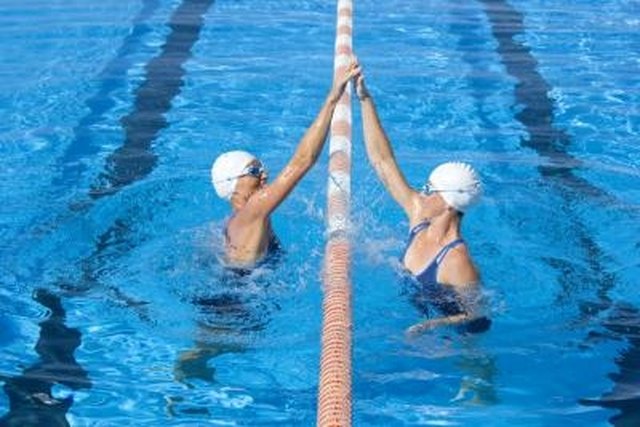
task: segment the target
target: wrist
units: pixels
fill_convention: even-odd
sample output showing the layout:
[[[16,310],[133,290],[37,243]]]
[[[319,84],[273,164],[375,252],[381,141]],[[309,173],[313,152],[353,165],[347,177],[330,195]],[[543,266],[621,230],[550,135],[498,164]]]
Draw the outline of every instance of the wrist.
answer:
[[[338,91],[334,89],[329,93],[327,100],[328,102],[333,103],[338,103],[343,93]]]
[[[358,94],[358,97],[361,103],[362,102],[371,101],[371,97],[369,93],[361,93],[363,94]]]
[[[371,97],[371,96],[367,88],[363,83],[356,91],[357,95],[361,102],[363,102],[369,99],[370,101]]]

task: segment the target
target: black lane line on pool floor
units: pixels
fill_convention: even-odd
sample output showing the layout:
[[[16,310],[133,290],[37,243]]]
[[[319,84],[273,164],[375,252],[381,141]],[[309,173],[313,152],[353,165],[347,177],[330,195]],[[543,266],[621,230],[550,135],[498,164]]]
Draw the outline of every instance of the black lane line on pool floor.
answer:
[[[589,339],[594,342],[588,346],[592,347],[603,339],[624,340],[630,345],[620,350],[614,362],[618,366],[619,372],[609,374],[609,378],[614,382],[612,389],[599,397],[581,399],[579,403],[589,406],[599,406],[620,411],[609,419],[614,426],[626,427],[631,426],[640,426],[640,313],[637,308],[627,304],[616,304],[602,324],[604,332],[591,331]]]
[[[54,178],[53,185],[65,187],[79,182],[85,168],[84,160],[97,153],[101,149],[92,141],[95,131],[93,127],[105,119],[104,115],[116,105],[112,95],[116,90],[126,87],[128,73],[131,68],[132,62],[130,58],[131,54],[139,50],[143,43],[146,35],[151,32],[152,28],[147,22],[156,11],[160,4],[159,0],[143,0],[141,9],[132,21],[132,30],[124,39],[115,56],[98,75],[100,84],[98,91],[91,97],[86,100],[85,104],[89,111],[73,129],[74,139],[66,149],[64,155],[57,161],[58,165],[55,170],[61,170],[61,175]]]
[[[133,113],[122,120],[127,136],[124,146],[109,157],[107,171],[100,176],[112,187],[90,192],[93,197],[112,194],[122,187],[146,176],[155,166],[155,156],[151,151],[151,142],[158,131],[167,125],[163,115],[170,107],[172,99],[179,93],[184,73],[181,65],[191,56],[190,49],[198,38],[204,19],[204,15],[214,0],[184,0],[173,13],[169,26],[172,30],[163,46],[161,55],[153,59],[147,66],[147,79],[136,93],[136,107]],[[22,375],[17,377],[0,378],[5,384],[4,389],[10,401],[10,410],[0,421],[0,426],[69,426],[65,416],[72,403],[72,398],[57,400],[52,395],[52,387],[57,383],[76,389],[92,387],[86,373],[75,360],[73,353],[82,341],[80,331],[64,326],[65,316],[60,296],[45,290],[37,290],[34,298],[52,312],[49,320],[42,323],[36,351],[40,356],[40,360],[24,370]],[[58,284],[62,291],[69,296],[83,293],[89,290],[99,278],[96,272],[101,268],[95,263],[100,261],[109,248],[128,241],[129,228],[124,220],[116,220],[112,226],[99,237],[94,252],[82,262],[84,279],[80,285]],[[145,319],[145,313],[138,310],[144,303],[130,298],[115,288],[108,288],[108,292],[126,306],[136,308],[140,317]]]
[[[485,11],[491,24],[491,30],[498,43],[497,52],[509,75],[516,79],[515,92],[516,108],[522,109],[514,116],[525,128],[530,138],[521,138],[521,146],[535,150],[540,156],[549,160],[549,164],[538,165],[537,169],[544,178],[552,182],[560,193],[564,204],[562,209],[571,214],[575,203],[583,200],[585,195],[594,196],[598,202],[611,201],[615,198],[573,173],[575,169],[581,162],[567,152],[571,143],[570,137],[562,130],[554,128],[554,103],[547,95],[551,88],[537,70],[537,61],[532,55],[529,48],[515,40],[523,38],[525,31],[522,14],[503,0],[477,0],[486,6]],[[572,267],[561,260],[547,259],[553,268],[561,272],[563,277],[579,275],[580,281],[590,283],[597,291],[599,299],[603,299],[614,286],[617,279],[613,274],[607,272],[601,261],[607,257],[588,232],[585,225],[573,214],[574,221],[571,225],[574,233],[587,258],[589,268],[581,274],[572,271]],[[571,297],[572,288],[571,281],[562,281],[563,293]],[[473,63],[466,60],[468,64],[473,67]]]
[[[32,298],[48,310],[48,318],[39,324],[40,330],[39,336],[35,349],[39,356],[39,360],[23,370],[20,376],[0,378],[5,383],[3,388],[9,400],[9,412],[0,418],[0,427],[67,426],[66,414],[73,402],[73,397],[55,398],[52,392],[53,387],[57,384],[63,385],[73,390],[86,389],[91,388],[92,384],[86,371],[75,361],[74,352],[81,344],[81,334],[77,329],[66,327],[65,322],[66,313],[62,305],[60,297],[45,289],[36,289]]]
[[[184,0],[175,10],[170,19],[168,26],[172,30],[161,49],[160,55],[152,59],[146,66],[147,76],[145,80],[137,91],[134,111],[122,119],[126,135],[124,145],[114,152],[107,160],[107,170],[100,175],[99,179],[110,186],[91,190],[90,195],[95,198],[113,194],[126,185],[143,178],[154,169],[156,158],[151,145],[158,131],[167,126],[164,114],[170,109],[172,100],[180,91],[185,70],[181,67],[191,56],[191,49],[199,37],[204,21],[204,16],[214,1],[210,0]],[[79,265],[82,270],[83,278],[79,284],[64,284],[59,287],[72,294],[84,294],[92,289],[100,280],[101,265],[104,259],[127,253],[136,245],[130,242],[132,215],[130,214],[115,220],[113,224],[97,238],[94,250],[89,256],[80,261]],[[129,296],[113,285],[104,289],[123,306],[134,308],[141,320],[150,321],[145,309],[146,302],[137,300]],[[115,248],[115,255],[109,249]]]
[[[103,278],[110,270],[106,267],[109,260],[118,259],[134,250],[137,246],[147,240],[144,236],[134,233],[136,225],[144,224],[147,219],[151,218],[151,212],[143,206],[132,207],[125,219],[118,219],[104,232],[96,238],[96,244],[92,253],[78,262],[76,266],[81,273],[81,278],[76,282],[60,280],[57,285],[67,297],[78,297],[97,290],[103,292],[109,297],[108,301],[118,306],[132,309],[142,321],[153,324],[154,320],[149,315],[146,307],[148,303],[130,296],[114,285],[104,283]]]
[[[529,139],[521,139],[521,146],[535,150],[540,155],[548,158],[550,164],[537,167],[542,176],[555,184],[563,199],[563,210],[569,214],[573,213],[573,208],[586,194],[604,204],[615,200],[612,196],[573,173],[581,162],[567,152],[571,142],[569,136],[563,131],[553,127],[553,102],[548,95],[551,88],[537,70],[538,62],[527,47],[519,41],[525,36],[524,16],[504,0],[477,0],[485,6],[485,12],[491,25],[491,30],[498,43],[497,51],[509,75],[516,79],[515,95],[517,106],[523,108],[515,116],[524,126],[529,134]],[[637,309],[631,306],[620,307],[608,296],[618,280],[615,274],[608,272],[604,266],[605,254],[575,215],[571,215],[574,219],[573,230],[585,254],[588,267],[585,271],[579,272],[562,260],[552,259],[547,260],[552,267],[561,273],[560,281],[566,298],[570,298],[577,283],[589,284],[596,294],[597,304],[580,304],[580,310],[583,317],[591,319],[606,311],[609,317],[601,324],[609,331],[608,337],[616,339],[624,338],[629,345],[623,356],[614,360],[620,373],[609,375],[615,383],[613,391],[603,397],[601,406],[618,409],[622,412],[609,420],[617,425],[623,426],[626,419],[640,419],[640,405],[636,405],[639,399],[627,390],[627,395],[619,394],[613,397],[613,393],[631,384],[635,384],[636,395],[638,390],[637,373],[630,366],[636,368],[640,363],[636,358],[640,353],[640,340],[636,337],[640,318]],[[590,404],[597,404],[598,399],[592,399]]]
[[[155,13],[160,4],[159,0],[142,0],[142,8],[131,21],[132,30],[123,40],[114,58],[110,60],[97,76],[99,83],[97,92],[83,103],[90,112],[83,117],[73,129],[73,139],[61,157],[55,160],[54,171],[58,171],[51,181],[52,187],[49,192],[53,206],[59,200],[69,194],[69,190],[82,182],[82,176],[86,169],[89,158],[100,151],[100,147],[94,139],[99,131],[93,127],[108,119],[105,116],[116,104],[112,94],[119,89],[126,88],[128,75],[132,64],[131,55],[140,50],[143,46],[145,36],[153,30],[152,25],[148,22]],[[32,233],[36,230],[53,230],[70,218],[85,212],[92,206],[90,200],[73,200],[69,205],[69,209],[56,214],[51,218],[36,217],[31,223],[26,225],[21,233]]]
[[[154,152],[152,144],[160,131],[169,125],[164,115],[170,110],[173,99],[180,93],[185,72],[183,65],[192,55],[191,50],[198,38],[204,22],[204,16],[214,0],[184,0],[173,13],[168,25],[171,31],[161,49],[161,53],[146,65],[146,78],[135,92],[134,111],[120,120],[125,133],[124,144],[109,156],[106,161],[105,171],[98,176],[98,182],[94,185],[89,194],[93,199],[113,194],[126,186],[147,176],[154,169],[157,162],[157,156]]]
[[[548,95],[552,87],[537,70],[538,63],[528,47],[518,40],[524,38],[525,34],[523,15],[504,0],[477,0],[485,6],[485,12],[491,25],[491,31],[498,44],[497,51],[508,74],[516,79],[515,96],[517,103],[515,108],[520,110],[514,116],[525,128],[530,138],[521,138],[521,146],[532,149],[550,162],[537,167],[541,175],[554,181],[561,186],[581,194],[600,198],[604,202],[613,202],[615,198],[573,172],[583,163],[568,152],[571,144],[571,138],[564,130],[554,127],[554,102]]]
[[[36,289],[33,296],[34,300],[48,309],[50,313],[48,319],[40,323],[40,333],[35,349],[40,357],[38,361],[23,370],[21,376],[1,378],[5,384],[3,388],[9,400],[9,412],[0,419],[0,426],[67,426],[66,413],[73,403],[72,397],[57,399],[52,396],[52,389],[55,384],[63,384],[74,390],[92,387],[86,371],[76,361],[74,355],[75,349],[81,344],[81,333],[76,329],[65,326],[65,314],[60,296],[48,290]],[[146,22],[155,12],[159,5],[159,0],[143,0],[142,8],[132,21],[133,28],[118,50],[116,57],[109,62],[100,74],[101,84],[97,93],[85,102],[90,112],[74,128],[74,139],[59,162],[55,170],[62,170],[61,176],[54,177],[53,185],[69,184],[78,181],[84,169],[82,163],[83,159],[97,152],[99,148],[92,145],[91,136],[91,127],[103,120],[103,115],[115,105],[111,95],[117,89],[124,86],[126,76],[131,64],[128,56],[140,46],[143,37],[151,30]]]

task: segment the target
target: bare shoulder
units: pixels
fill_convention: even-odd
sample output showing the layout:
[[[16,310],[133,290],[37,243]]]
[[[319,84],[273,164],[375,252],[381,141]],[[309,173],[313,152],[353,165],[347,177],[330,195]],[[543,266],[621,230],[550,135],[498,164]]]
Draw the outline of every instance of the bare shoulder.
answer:
[[[273,184],[270,184],[259,190],[250,197],[242,208],[238,210],[234,216],[238,223],[245,224],[261,220],[268,216],[270,212],[270,207],[278,204],[278,196],[274,191]]]
[[[286,197],[292,190],[306,172],[305,168],[295,164],[288,164],[282,171],[273,182],[267,185],[252,196],[245,207],[248,216],[254,218],[268,216]]]
[[[450,284],[454,286],[460,286],[478,283],[480,278],[478,270],[474,264],[466,245],[459,245],[454,248],[452,248],[442,262],[439,273],[439,279],[444,283]]]
[[[235,211],[228,221],[226,225],[227,236],[234,240],[239,236],[244,236],[253,233],[255,228],[256,227],[264,223],[266,218],[268,218],[268,213],[261,209],[259,204],[255,204],[249,201],[241,208]],[[251,199],[258,197],[260,194],[255,194]]]

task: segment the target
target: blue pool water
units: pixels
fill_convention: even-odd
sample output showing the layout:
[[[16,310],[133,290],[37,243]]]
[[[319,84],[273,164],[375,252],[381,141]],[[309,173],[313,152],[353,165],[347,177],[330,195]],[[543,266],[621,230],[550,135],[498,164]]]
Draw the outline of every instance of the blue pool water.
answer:
[[[287,251],[282,261],[240,280],[228,280],[215,255],[227,207],[216,198],[209,182],[209,163],[224,150],[243,148],[257,153],[273,173],[283,167],[324,98],[331,81],[336,5],[325,1],[106,0],[101,2],[22,0],[0,4],[2,59],[0,67],[0,252],[0,426],[225,425],[314,425],[319,357],[322,258],[324,248],[327,152],[273,217],[274,227]],[[354,44],[402,169],[411,183],[420,185],[432,166],[449,159],[474,162],[485,182],[484,202],[465,217],[464,232],[482,274],[494,326],[481,336],[465,337],[445,329],[408,341],[402,332],[420,318],[401,286],[397,264],[408,228],[405,219],[371,171],[363,150],[358,106],[354,104],[354,148],[352,218],[354,310],[353,395],[354,425],[581,426],[640,426],[640,189],[640,24],[638,2],[629,0],[567,2],[534,0],[390,1],[355,1]]]

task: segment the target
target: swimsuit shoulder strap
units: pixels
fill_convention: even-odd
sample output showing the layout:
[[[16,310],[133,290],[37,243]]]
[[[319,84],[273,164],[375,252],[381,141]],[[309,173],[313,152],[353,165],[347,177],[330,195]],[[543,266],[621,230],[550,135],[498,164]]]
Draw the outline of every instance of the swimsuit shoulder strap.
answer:
[[[423,230],[428,228],[430,225],[430,219],[424,219],[410,229],[409,236],[405,249],[399,261],[402,263],[404,262],[404,258],[408,249],[412,243],[416,235]]]
[[[423,219],[413,227],[411,229],[409,235],[410,233],[410,239],[412,239],[417,234],[421,231],[428,228],[429,227],[431,223],[429,219]]]
[[[464,240],[460,238],[455,240],[454,240],[445,245],[438,253],[434,259],[435,264],[439,266],[442,261],[449,251],[459,245],[464,244]]]
[[[459,245],[464,243],[464,239],[457,239],[450,242],[440,249],[436,255],[433,259],[420,273],[416,275],[419,281],[430,284],[436,284],[437,280],[438,270],[441,263],[450,250]]]

